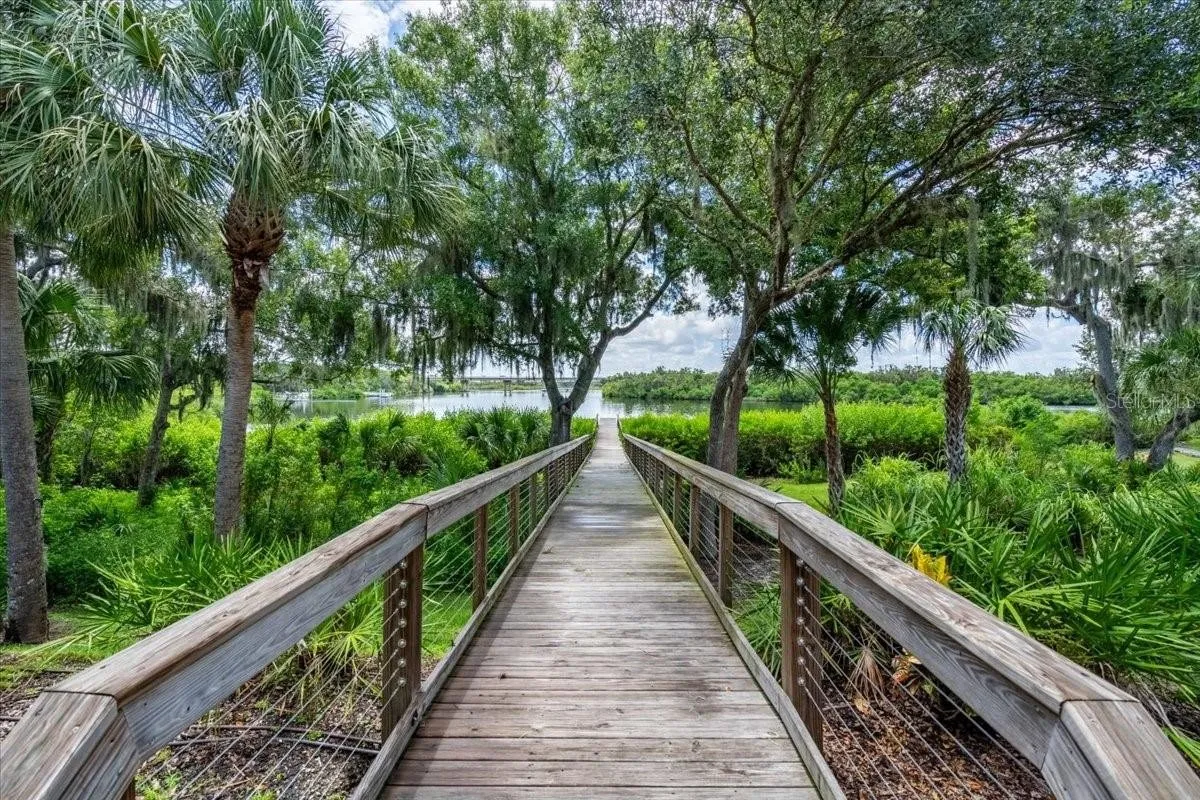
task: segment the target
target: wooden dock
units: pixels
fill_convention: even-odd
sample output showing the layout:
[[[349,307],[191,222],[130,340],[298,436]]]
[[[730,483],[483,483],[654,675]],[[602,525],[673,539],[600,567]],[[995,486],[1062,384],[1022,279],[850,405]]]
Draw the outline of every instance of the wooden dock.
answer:
[[[590,460],[430,709],[382,795],[390,800],[540,800],[574,798],[743,798],[805,800],[818,797],[784,727],[732,645],[621,450],[613,421],[604,422]]]

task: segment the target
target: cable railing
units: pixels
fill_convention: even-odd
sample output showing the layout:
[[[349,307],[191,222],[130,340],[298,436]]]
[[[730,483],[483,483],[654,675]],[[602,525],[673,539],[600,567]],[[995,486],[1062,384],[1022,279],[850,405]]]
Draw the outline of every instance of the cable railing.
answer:
[[[0,744],[0,797],[38,800],[153,797],[226,799],[376,797],[432,702],[584,462],[593,442],[585,436],[393,507],[231,595],[40,692]]]
[[[899,560],[806,505],[625,434],[622,444],[694,573],[758,683],[775,706],[825,798],[1089,798],[1200,798],[1200,781],[1137,699],[1004,623],[910,565]]]

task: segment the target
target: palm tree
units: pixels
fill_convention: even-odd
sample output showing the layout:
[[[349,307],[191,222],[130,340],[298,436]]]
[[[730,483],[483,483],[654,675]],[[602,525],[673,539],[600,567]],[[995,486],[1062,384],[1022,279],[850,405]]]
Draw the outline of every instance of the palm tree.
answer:
[[[1127,392],[1167,411],[1165,423],[1153,440],[1147,458],[1147,465],[1152,470],[1162,469],[1171,458],[1178,438],[1187,428],[1200,420],[1200,327],[1193,326],[1181,329],[1170,335],[1141,349],[1127,363],[1122,378]]]
[[[838,514],[844,492],[845,480],[836,407],[838,380],[857,363],[857,352],[864,347],[876,349],[887,344],[907,312],[901,305],[876,286],[843,279],[831,278],[824,280],[771,315],[756,344],[755,367],[766,374],[788,380],[799,378],[809,384],[822,402],[825,426],[825,453],[829,506],[832,514]]]
[[[48,3],[7,5],[0,31],[0,410],[0,454],[5,485],[8,581],[4,629],[7,638],[23,642],[44,642],[49,632],[33,409],[22,317],[19,270],[22,260],[14,234],[18,228],[42,241],[65,242],[69,259],[90,267],[121,265],[135,259],[137,246],[160,239],[168,231],[189,230],[197,216],[185,192],[180,162],[120,119],[105,81],[123,73],[114,52],[120,39],[103,26],[71,25],[81,4],[65,3],[60,8]]]
[[[159,377],[154,363],[143,355],[108,346],[103,328],[103,308],[70,281],[56,277],[38,286],[22,275],[20,279],[20,295],[26,351],[28,355],[32,405],[37,432],[36,446],[42,481],[52,480],[54,438],[67,407],[68,396],[78,405],[136,408],[152,395]]]
[[[296,215],[327,224],[333,231],[381,246],[399,243],[407,233],[437,224],[450,208],[453,195],[420,136],[394,123],[403,117],[377,50],[347,51],[327,11],[314,0],[219,0],[154,6],[148,15],[135,0],[116,4],[125,24],[154,46],[145,48],[144,73],[150,76],[140,125],[188,155],[192,191],[215,204],[231,278],[226,319],[227,362],[214,513],[216,535],[229,536],[240,521],[246,434],[252,381],[257,302],[268,285],[270,265]]]
[[[947,349],[947,363],[943,377],[945,413],[945,449],[950,483],[959,483],[967,474],[966,422],[972,396],[971,370],[997,364],[1024,345],[1026,338],[1020,327],[1020,315],[1012,306],[991,306],[970,298],[956,298],[935,304],[921,315],[917,324],[918,337],[929,353],[940,344]]]

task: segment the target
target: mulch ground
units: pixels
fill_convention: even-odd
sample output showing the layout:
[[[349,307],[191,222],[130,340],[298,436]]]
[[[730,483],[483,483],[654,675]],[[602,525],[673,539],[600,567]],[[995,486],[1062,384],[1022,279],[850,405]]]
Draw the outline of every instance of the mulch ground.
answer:
[[[344,675],[298,683],[291,675],[253,681],[181,734],[144,764],[137,777],[138,798],[226,800],[253,798],[300,798],[304,800],[349,797],[380,748],[380,702],[372,686],[378,685],[376,665],[365,664],[355,681]],[[14,656],[0,654],[0,740],[8,734],[40,693],[87,664],[57,665],[55,669],[20,669]],[[427,677],[437,662],[423,663],[423,674]]]

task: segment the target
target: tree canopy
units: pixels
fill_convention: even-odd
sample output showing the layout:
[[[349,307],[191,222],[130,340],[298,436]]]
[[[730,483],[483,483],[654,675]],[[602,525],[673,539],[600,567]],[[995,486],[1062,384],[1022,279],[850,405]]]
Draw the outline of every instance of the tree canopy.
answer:
[[[410,113],[443,133],[445,149],[467,194],[464,219],[440,237],[426,260],[434,289],[431,305],[440,309],[446,335],[466,348],[483,348],[496,362],[535,366],[543,378],[555,419],[554,440],[563,440],[610,342],[632,331],[653,312],[680,306],[683,265],[673,244],[674,213],[662,200],[669,187],[642,146],[641,120],[631,112],[631,78],[620,65],[613,35],[570,3],[546,11],[493,0],[457,4],[441,16],[413,19],[392,68],[417,97]],[[560,387],[556,376],[564,368],[573,372],[573,387]]]
[[[693,224],[729,256],[722,263],[733,271],[714,282],[717,297],[742,310],[741,331],[720,378],[710,412],[709,461],[729,470],[736,459],[736,422],[756,332],[771,309],[806,290],[815,280],[860,257],[896,250],[903,233],[953,209],[980,184],[1034,154],[1073,148],[1133,158],[1139,144],[1186,162],[1196,142],[1177,133],[1190,112],[1180,98],[1193,95],[1198,21],[1170,4],[1104,4],[1055,0],[983,7],[973,2],[898,4],[873,0],[840,3],[733,0],[714,4],[609,2],[597,13],[622,32],[623,57],[639,77],[640,108],[657,137],[658,151],[689,191]]]

